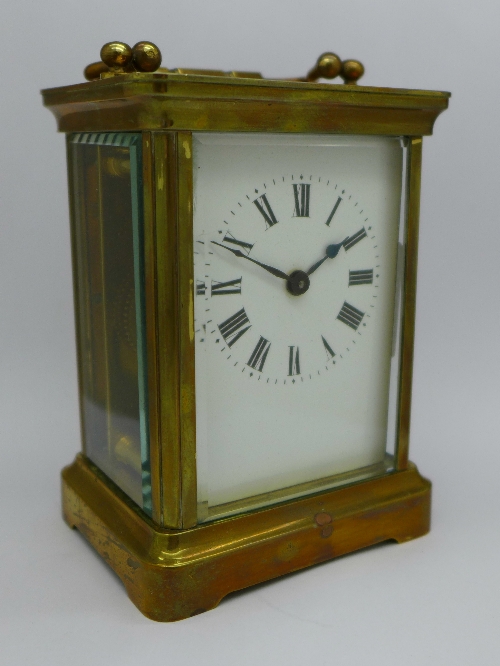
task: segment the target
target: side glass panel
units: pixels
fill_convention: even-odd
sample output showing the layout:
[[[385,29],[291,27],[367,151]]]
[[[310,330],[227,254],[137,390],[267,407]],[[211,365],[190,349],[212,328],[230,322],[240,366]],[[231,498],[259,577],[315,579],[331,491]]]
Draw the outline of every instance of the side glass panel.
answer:
[[[74,238],[77,330],[84,453],[146,512],[151,513],[151,496],[146,394],[146,377],[144,321],[142,170],[141,135],[129,133],[73,134],[69,140],[70,184]]]

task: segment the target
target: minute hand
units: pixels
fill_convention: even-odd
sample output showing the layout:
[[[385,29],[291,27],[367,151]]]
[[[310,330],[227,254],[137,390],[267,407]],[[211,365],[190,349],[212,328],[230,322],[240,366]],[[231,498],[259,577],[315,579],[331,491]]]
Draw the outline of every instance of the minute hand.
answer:
[[[248,256],[241,251],[230,248],[219,243],[215,241],[211,241],[212,243],[217,245],[231,252],[236,256],[246,259],[256,264],[264,269],[273,275],[284,280],[288,280],[289,276],[287,274],[280,270],[260,262]]]

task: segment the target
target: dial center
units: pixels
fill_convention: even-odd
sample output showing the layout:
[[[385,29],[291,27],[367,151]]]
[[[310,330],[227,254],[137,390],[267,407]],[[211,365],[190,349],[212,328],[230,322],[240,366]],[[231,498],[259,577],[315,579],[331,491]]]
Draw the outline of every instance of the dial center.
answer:
[[[305,272],[300,270],[296,270],[290,274],[286,283],[286,287],[289,293],[295,296],[298,296],[306,293],[309,288],[310,284],[309,276]]]

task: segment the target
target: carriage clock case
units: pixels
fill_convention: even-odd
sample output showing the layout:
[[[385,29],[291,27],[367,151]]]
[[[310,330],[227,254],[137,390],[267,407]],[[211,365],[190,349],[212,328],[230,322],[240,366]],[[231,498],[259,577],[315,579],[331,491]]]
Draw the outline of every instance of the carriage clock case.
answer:
[[[408,459],[414,329],[422,137],[431,134],[437,115],[447,108],[449,93],[359,86],[363,64],[326,53],[303,79],[266,80],[256,73],[161,68],[161,53],[153,43],[110,42],[101,49],[101,60],[85,68],[86,83],[44,90],[43,99],[67,138],[82,451],[62,473],[64,518],[70,526],[78,529],[121,578],[133,603],[148,617],[162,622],[183,619],[215,607],[227,593],[387,540],[404,542],[429,531],[431,485]],[[340,76],[342,84],[317,83]]]

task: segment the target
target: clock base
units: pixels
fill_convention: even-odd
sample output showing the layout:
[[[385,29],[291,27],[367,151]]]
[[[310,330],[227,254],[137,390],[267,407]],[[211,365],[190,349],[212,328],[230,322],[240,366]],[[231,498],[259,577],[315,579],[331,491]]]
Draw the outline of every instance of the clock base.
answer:
[[[423,535],[429,531],[431,485],[411,463],[406,470],[256,511],[183,530],[164,529],[156,525],[84,456],[78,455],[75,462],[62,471],[64,517],[69,526],[79,530],[123,581],[130,598],[143,614],[156,621],[177,621],[213,608],[229,593],[386,540],[403,542]]]

